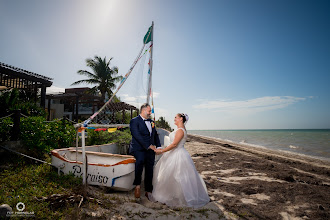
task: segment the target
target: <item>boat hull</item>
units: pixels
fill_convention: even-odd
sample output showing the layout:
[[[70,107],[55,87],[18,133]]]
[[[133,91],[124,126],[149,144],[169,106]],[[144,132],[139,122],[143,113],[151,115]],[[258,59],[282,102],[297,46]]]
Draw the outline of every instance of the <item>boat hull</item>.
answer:
[[[85,150],[87,164],[86,169],[86,180],[87,184],[94,185],[105,186],[120,191],[131,191],[134,187],[133,183],[135,176],[135,158],[130,155],[123,155],[119,154],[119,147],[115,144],[104,144],[106,145],[86,146]],[[72,174],[78,177],[83,177],[82,148],[78,147],[79,148],[64,148],[51,151],[52,165],[58,168],[59,172],[66,174]],[[157,129],[160,139],[162,147],[167,146],[169,143],[168,131],[161,129]],[[155,164],[160,159],[161,155],[156,155]]]
[[[126,191],[133,189],[134,174],[135,168],[135,160],[133,156],[127,155],[123,155],[100,152],[101,148],[107,147],[114,149],[118,147],[114,144],[110,145],[88,146],[86,150],[87,166],[86,178],[87,184],[104,186],[112,188],[115,190]],[[51,151],[52,157],[52,164],[65,174],[72,174],[78,177],[82,177],[83,171],[81,147],[77,152],[75,148],[64,148]]]

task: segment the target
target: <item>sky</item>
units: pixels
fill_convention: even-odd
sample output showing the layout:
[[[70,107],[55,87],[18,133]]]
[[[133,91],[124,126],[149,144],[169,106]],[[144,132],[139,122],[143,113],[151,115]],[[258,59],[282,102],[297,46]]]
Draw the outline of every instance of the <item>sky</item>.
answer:
[[[70,86],[73,82],[85,78],[77,74],[78,69],[87,69],[85,60],[96,56],[112,58],[110,66],[118,66],[120,76],[126,74],[142,46],[142,40],[150,25],[154,20],[153,81],[154,99],[156,118],[163,116],[174,129],[173,119],[176,113],[183,112],[189,114],[189,121],[186,126],[188,130],[223,129],[305,129],[330,128],[330,2],[319,0],[268,0],[182,0],[178,1],[142,0],[69,1],[65,0],[52,1],[34,0],[0,0],[0,62],[24,69],[53,78],[53,86],[47,91],[55,91],[78,86]]]

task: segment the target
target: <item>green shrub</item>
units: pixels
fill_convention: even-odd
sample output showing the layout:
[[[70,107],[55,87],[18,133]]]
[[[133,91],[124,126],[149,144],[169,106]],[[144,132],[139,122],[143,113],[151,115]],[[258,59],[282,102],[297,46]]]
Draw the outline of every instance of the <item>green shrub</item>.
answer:
[[[107,131],[97,131],[90,129],[88,131],[87,129],[88,137],[86,140],[86,145],[99,145],[111,143],[115,143],[120,147],[119,152],[122,154],[126,154],[132,137],[129,129],[125,129],[122,131],[118,130],[114,132],[110,133]]]
[[[41,116],[46,117],[47,113],[46,112],[43,108],[37,105],[34,100],[35,98],[34,92],[22,90],[14,89],[9,89],[0,92],[0,117],[3,117],[9,115],[13,110],[17,110],[20,109],[22,114],[23,114],[27,116]]]
[[[66,122],[67,123],[63,123],[63,121],[49,122],[44,122],[45,119],[42,117],[30,117],[26,118],[21,118],[21,122],[20,129],[21,130],[20,137],[26,147],[34,153],[38,155],[42,155],[51,151],[52,149],[68,147],[71,147],[75,138],[75,131],[74,126]]]
[[[172,131],[172,129],[169,124],[165,119],[165,118],[161,116],[155,123],[156,123],[156,127],[158,128],[162,128],[168,130],[168,131]]]
[[[7,118],[0,119],[0,142],[7,141],[9,141],[11,136],[12,126],[13,128],[13,122],[12,118],[9,117]]]

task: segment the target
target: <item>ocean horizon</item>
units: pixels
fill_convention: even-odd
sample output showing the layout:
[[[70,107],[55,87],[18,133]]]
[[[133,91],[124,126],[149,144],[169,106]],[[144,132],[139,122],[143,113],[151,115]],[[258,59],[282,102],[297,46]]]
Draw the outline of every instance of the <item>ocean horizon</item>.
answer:
[[[321,159],[330,161],[330,129],[234,129],[222,130],[187,130],[188,134],[193,134],[210,137],[217,138],[221,140],[227,141],[235,143],[244,144],[249,146],[265,148],[279,151],[283,151],[305,155]]]

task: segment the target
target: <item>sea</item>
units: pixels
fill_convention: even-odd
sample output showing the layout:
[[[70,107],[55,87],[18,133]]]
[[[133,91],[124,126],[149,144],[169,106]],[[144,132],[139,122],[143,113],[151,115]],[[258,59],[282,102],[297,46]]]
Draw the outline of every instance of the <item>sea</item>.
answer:
[[[212,137],[231,142],[244,144],[248,146],[258,147],[281,151],[285,151],[293,153],[301,154],[325,160],[330,161],[330,129],[267,129],[265,130],[188,130],[188,134],[194,134],[203,136]]]

